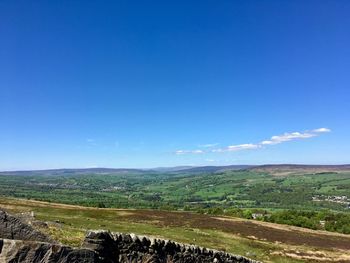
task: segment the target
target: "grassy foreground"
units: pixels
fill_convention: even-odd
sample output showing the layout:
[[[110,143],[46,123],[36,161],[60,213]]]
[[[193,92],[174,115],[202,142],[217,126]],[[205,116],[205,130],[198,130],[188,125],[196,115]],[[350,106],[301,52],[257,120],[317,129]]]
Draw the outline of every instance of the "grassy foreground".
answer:
[[[34,211],[36,220],[50,222],[49,227],[40,229],[63,243],[74,246],[79,246],[84,237],[86,231],[90,229],[107,229],[111,231],[149,235],[221,250],[250,257],[266,262],[309,262],[313,261],[332,262],[350,262],[350,236],[322,231],[315,231],[294,227],[227,217],[216,217],[185,212],[174,212],[155,210],[111,209],[92,208],[9,198],[1,198],[0,207],[10,212],[15,213]]]

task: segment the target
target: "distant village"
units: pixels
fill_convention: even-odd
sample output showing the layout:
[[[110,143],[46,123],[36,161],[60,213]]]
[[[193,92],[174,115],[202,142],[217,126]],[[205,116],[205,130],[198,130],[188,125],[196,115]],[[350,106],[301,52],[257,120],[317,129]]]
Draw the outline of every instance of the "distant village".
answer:
[[[339,196],[335,195],[331,196],[323,195],[317,195],[312,197],[312,201],[319,202],[329,202],[336,203],[344,205],[348,208],[350,209],[350,198],[349,198],[345,195]]]

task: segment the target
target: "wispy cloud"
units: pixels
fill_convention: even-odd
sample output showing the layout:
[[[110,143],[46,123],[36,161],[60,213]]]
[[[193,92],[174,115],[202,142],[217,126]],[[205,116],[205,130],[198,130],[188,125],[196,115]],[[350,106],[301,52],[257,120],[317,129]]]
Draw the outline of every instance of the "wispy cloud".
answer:
[[[327,128],[320,128],[312,130],[312,132],[317,133],[324,133],[331,132],[331,130]]]
[[[281,135],[276,135],[267,140],[264,140],[258,143],[252,144],[254,143],[248,143],[236,145],[232,145],[222,148],[211,149],[206,151],[202,150],[179,150],[174,153],[178,154],[195,154],[211,152],[215,153],[226,152],[234,152],[244,150],[250,150],[257,149],[261,148],[265,146],[274,145],[290,141],[310,138],[318,136],[322,133],[327,133],[332,131],[328,128],[320,128],[302,132],[288,132]],[[206,144],[209,145],[211,144]]]
[[[243,150],[251,149],[255,149],[259,148],[259,145],[255,144],[248,143],[248,144],[233,145],[225,147],[226,148],[213,149],[212,152],[233,152]]]
[[[262,145],[272,145],[279,144],[285,142],[294,140],[299,139],[304,139],[314,137],[318,135],[316,133],[306,132],[301,133],[299,132],[293,132],[291,133],[285,133],[281,135],[273,136],[269,139],[271,140],[265,140],[260,143]]]

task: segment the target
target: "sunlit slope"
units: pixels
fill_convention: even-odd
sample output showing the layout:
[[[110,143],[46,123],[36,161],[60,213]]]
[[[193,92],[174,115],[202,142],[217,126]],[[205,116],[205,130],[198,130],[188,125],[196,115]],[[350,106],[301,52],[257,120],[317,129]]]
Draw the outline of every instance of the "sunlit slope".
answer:
[[[108,229],[112,231],[151,235],[186,243],[191,243],[207,247],[244,255],[267,262],[293,262],[297,259],[302,259],[307,262],[311,260],[350,260],[350,236],[320,231],[314,231],[306,229],[227,217],[216,217],[185,212],[174,212],[154,210],[108,209],[91,208],[26,200],[3,198],[0,202],[0,206],[12,212],[34,211],[36,219],[49,222],[48,227],[42,227],[41,229],[64,243],[79,246],[86,230],[91,229]]]
[[[326,201],[326,196],[346,196],[350,198],[350,172],[344,169],[325,171],[318,167],[316,172],[314,167],[274,166],[265,167],[234,171],[223,171],[212,173],[187,173],[183,171],[176,172],[132,171],[113,172],[109,170],[72,170],[56,171],[56,176],[53,171],[31,172],[26,175],[14,172],[8,173],[0,173],[0,195],[88,206],[92,206],[124,208],[148,208],[179,209],[187,208],[193,210],[210,207],[233,208],[265,208],[278,209],[282,208],[313,209],[328,208],[341,211],[348,211],[346,203]],[[312,200],[317,197],[318,201]]]

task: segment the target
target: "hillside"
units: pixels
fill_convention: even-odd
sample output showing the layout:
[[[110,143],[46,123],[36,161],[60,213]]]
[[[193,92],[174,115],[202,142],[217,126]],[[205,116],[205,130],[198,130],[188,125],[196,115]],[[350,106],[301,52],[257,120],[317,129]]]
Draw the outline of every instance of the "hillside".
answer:
[[[164,172],[149,170],[131,170],[97,169],[36,171],[18,172],[6,172],[0,173],[0,195],[22,198],[30,198],[38,200],[92,206],[127,208],[141,208],[188,209],[193,210],[213,208],[219,208],[223,209],[234,208],[289,209],[321,209],[328,208],[340,211],[348,211],[350,203],[350,170],[346,170],[348,166],[301,166],[281,165],[279,166],[264,166],[235,170],[226,170],[231,168],[216,167],[192,168],[179,171]],[[204,172],[202,171],[210,168],[213,172]]]
[[[143,262],[202,263],[220,262],[243,263],[260,263],[256,261],[237,255],[230,254],[223,251],[212,250],[196,246],[155,238],[150,238],[146,236],[136,236],[132,234],[111,233],[110,231],[88,231],[84,239],[77,249],[61,244],[35,229],[31,226],[47,226],[48,222],[43,222],[36,219],[32,210],[28,215],[26,219],[22,218],[25,212],[20,214],[18,218],[0,209],[0,261],[6,263],[16,262],[65,263],[118,263]]]
[[[71,168],[73,169],[56,169],[38,170],[34,170],[12,171],[4,171],[0,172],[0,175],[13,175],[30,176],[34,176],[38,175],[43,176],[58,176],[70,175],[93,174],[98,174],[102,175],[107,174],[125,174],[144,173],[145,171],[146,170],[138,169],[110,168],[81,168],[77,169]]]
[[[160,167],[145,169],[119,168],[80,168],[58,169],[36,170],[8,171],[1,171],[0,175],[21,175],[26,176],[43,175],[50,176],[68,175],[91,174],[138,174],[161,173],[181,173],[185,174],[190,173],[190,174],[205,173],[213,173],[229,171],[246,170],[275,173],[274,172],[306,173],[327,172],[335,172],[350,171],[350,164],[338,165],[311,165],[289,164],[267,164],[265,165],[236,165],[214,166],[186,166],[164,167]]]
[[[48,234],[54,239],[68,245],[79,246],[84,239],[85,233],[88,229],[108,229],[115,232],[134,233],[140,235],[145,235],[174,240],[181,243],[193,244],[243,255],[266,262],[298,262],[302,261],[345,262],[350,260],[350,236],[321,231],[315,231],[289,226],[285,226],[230,217],[226,217],[203,215],[186,212],[177,212],[149,210],[105,209],[91,208],[34,201],[14,199],[1,199],[0,208],[16,213],[34,211],[35,220],[46,222],[38,226],[40,230]]]
[[[283,176],[283,175],[304,174],[320,173],[333,172],[350,172],[350,166],[349,164],[341,165],[308,165],[288,164],[279,164],[275,165],[263,165],[252,167],[251,166],[250,170],[260,172],[266,172],[274,175],[278,175]]]

